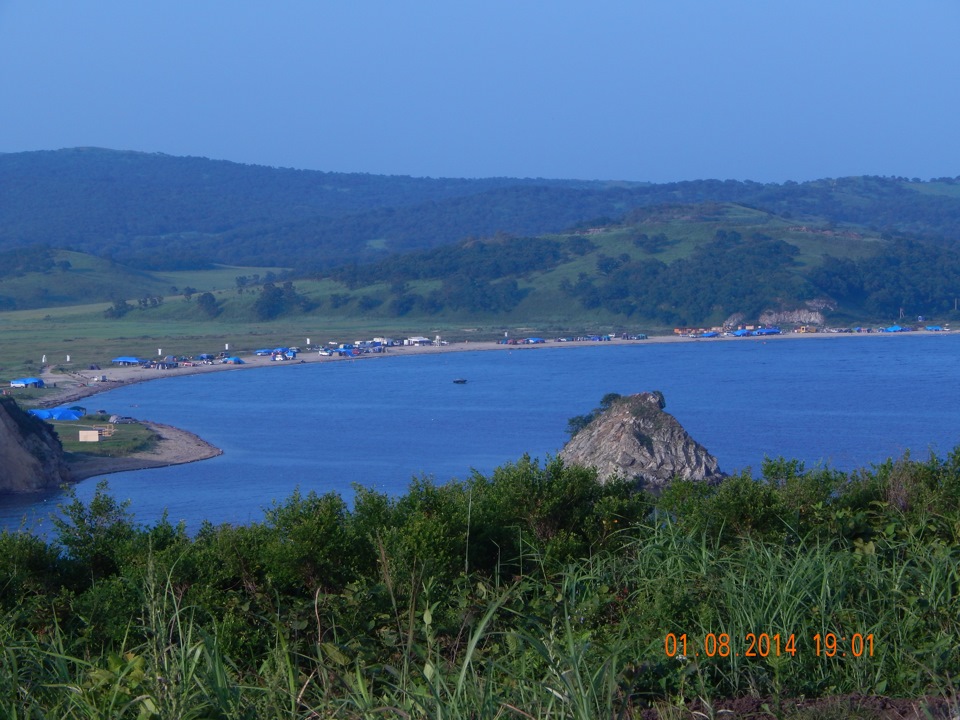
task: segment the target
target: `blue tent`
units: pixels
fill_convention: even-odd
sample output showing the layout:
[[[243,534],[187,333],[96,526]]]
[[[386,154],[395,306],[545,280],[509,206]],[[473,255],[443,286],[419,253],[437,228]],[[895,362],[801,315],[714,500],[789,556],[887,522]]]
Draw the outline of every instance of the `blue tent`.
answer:
[[[235,356],[233,357],[229,357],[224,360],[228,364],[245,364],[241,358]]]
[[[111,362],[123,365],[138,365],[142,362],[139,358],[131,356],[119,356],[121,357],[113,358]]]
[[[741,330],[737,330],[732,333],[734,336],[739,337],[745,337],[750,335],[751,331],[743,329]]]
[[[898,325],[894,325],[883,329],[883,332],[903,332],[903,328]]]
[[[45,420],[76,421],[84,416],[85,412],[82,408],[66,407],[58,407],[49,409],[30,409],[29,413],[40,419]]]
[[[703,333],[701,337],[706,338],[711,338],[718,337],[719,333],[715,331],[710,331]]]
[[[64,421],[72,421],[79,420],[84,414],[72,408],[55,408],[51,410],[51,418],[49,419]]]
[[[33,386],[39,388],[44,387],[44,381],[38,378],[29,377],[31,378],[22,378],[9,381],[11,387],[26,387]]]

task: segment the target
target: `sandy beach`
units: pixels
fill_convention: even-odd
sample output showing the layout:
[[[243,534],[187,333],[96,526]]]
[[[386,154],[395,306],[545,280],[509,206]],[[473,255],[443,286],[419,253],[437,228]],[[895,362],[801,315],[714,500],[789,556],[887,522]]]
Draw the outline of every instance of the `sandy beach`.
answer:
[[[49,388],[55,384],[57,392],[48,394],[39,405],[46,407],[71,404],[103,392],[130,384],[165,378],[213,372],[238,371],[320,363],[351,362],[398,357],[454,352],[498,351],[503,352],[523,352],[577,348],[673,343],[756,342],[786,342],[817,338],[888,338],[946,333],[907,333],[867,333],[851,334],[829,333],[805,334],[796,333],[748,338],[722,337],[706,339],[677,336],[654,336],[644,340],[577,341],[571,342],[550,341],[540,344],[505,345],[494,342],[460,342],[437,346],[404,346],[388,348],[385,353],[367,354],[354,357],[322,356],[316,351],[300,353],[295,360],[274,361],[269,357],[243,355],[244,364],[201,364],[165,369],[150,369],[142,367],[106,367],[100,370],[64,374],[45,371],[42,377]],[[162,438],[154,450],[118,458],[87,456],[70,463],[75,480],[111,473],[160,467],[198,461],[221,455],[222,451],[193,434],[171,426],[143,422]]]

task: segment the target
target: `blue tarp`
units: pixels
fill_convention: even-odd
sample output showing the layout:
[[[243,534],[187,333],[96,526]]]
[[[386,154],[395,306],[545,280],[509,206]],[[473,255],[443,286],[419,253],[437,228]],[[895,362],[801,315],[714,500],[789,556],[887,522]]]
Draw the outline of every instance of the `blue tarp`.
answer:
[[[752,332],[748,330],[738,330],[732,333],[734,336],[738,337],[742,337],[749,336]]]
[[[718,337],[719,333],[714,331],[710,331],[705,333],[700,337],[707,338],[711,338]]]
[[[82,413],[70,408],[55,408],[51,410],[51,419],[65,421],[74,421],[83,417],[83,413]]]
[[[756,336],[774,335],[781,334],[781,330],[778,328],[764,328],[756,330],[751,333]]]
[[[927,326],[924,328],[928,331],[937,332],[941,332],[943,331],[943,327],[938,325],[934,325],[932,326]]]
[[[884,329],[883,332],[902,332],[904,328],[898,325],[893,325],[895,326],[891,326]]]
[[[235,357],[232,357],[226,358],[225,362],[229,364],[244,364],[244,361],[238,357],[233,356]]]
[[[142,362],[139,358],[131,356],[122,356],[115,358],[110,362],[116,363],[125,364],[139,364]]]
[[[30,409],[29,413],[40,419],[47,420],[74,421],[80,419],[86,413],[81,409],[66,407],[58,407],[49,409]]]
[[[44,387],[44,383],[41,379],[32,377],[30,378],[22,378],[9,381],[11,387],[24,387],[32,385],[39,387]]]

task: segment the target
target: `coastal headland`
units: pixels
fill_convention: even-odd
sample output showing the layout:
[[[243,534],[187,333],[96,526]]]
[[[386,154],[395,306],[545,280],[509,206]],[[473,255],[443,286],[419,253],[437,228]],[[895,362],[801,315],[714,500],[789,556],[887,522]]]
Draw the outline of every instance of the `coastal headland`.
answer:
[[[56,386],[56,391],[47,393],[39,404],[44,407],[67,405],[116,388],[157,379],[206,373],[334,363],[457,352],[521,352],[578,348],[597,348],[628,345],[739,342],[773,343],[816,339],[873,338],[878,341],[921,335],[943,335],[948,333],[922,332],[906,333],[821,333],[813,334],[791,333],[758,337],[742,337],[695,338],[676,336],[654,336],[641,340],[612,339],[608,341],[550,341],[542,343],[509,345],[486,341],[468,341],[439,345],[405,346],[392,347],[381,353],[353,356],[321,355],[316,351],[299,353],[295,360],[275,361],[268,357],[244,354],[242,365],[221,363],[201,364],[155,369],[140,366],[108,367],[94,371],[63,373],[45,369],[41,376],[49,388]],[[75,481],[105,474],[161,467],[198,461],[218,456],[223,451],[191,433],[168,425],[142,422],[157,434],[159,439],[154,449],[117,458],[93,456],[86,456],[69,462]]]

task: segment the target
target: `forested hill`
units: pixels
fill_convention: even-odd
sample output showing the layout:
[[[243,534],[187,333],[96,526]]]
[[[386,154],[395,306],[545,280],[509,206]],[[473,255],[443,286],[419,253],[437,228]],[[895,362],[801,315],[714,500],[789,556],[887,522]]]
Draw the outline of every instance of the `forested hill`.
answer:
[[[532,236],[625,217],[634,209],[671,203],[734,202],[764,210],[797,222],[853,224],[881,232],[904,232],[949,244],[960,240],[960,179],[947,178],[931,181],[870,177],[778,184],[712,180],[662,184],[536,179],[435,179],[268,168],[197,158],[87,148],[0,155],[0,250],[39,244],[80,249],[143,269],[197,268],[213,262],[246,265],[325,267],[377,259],[392,253],[435,247],[474,237],[491,237],[499,232]]]

